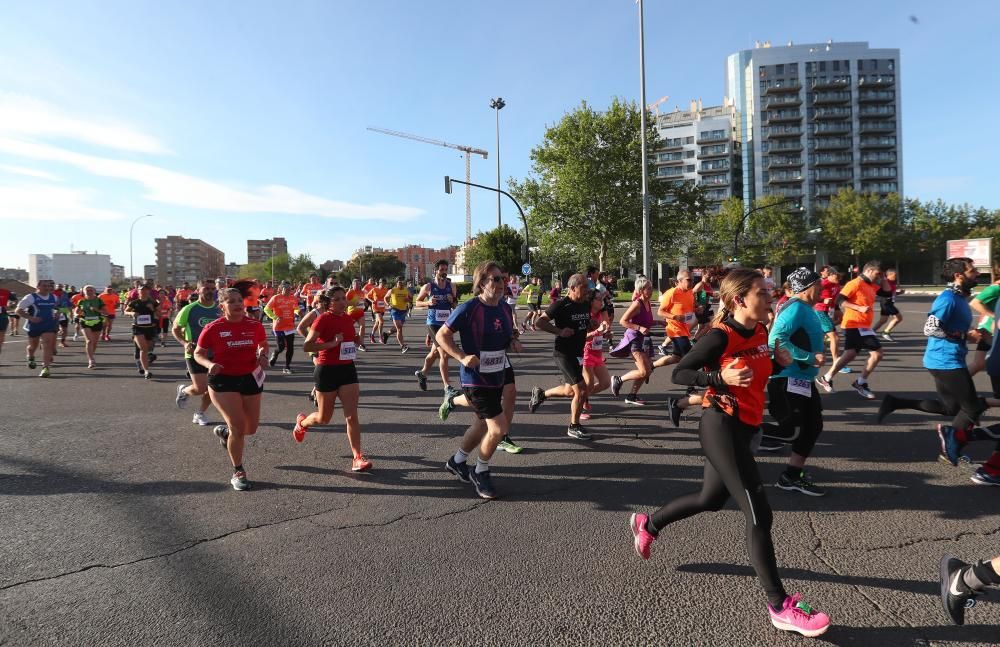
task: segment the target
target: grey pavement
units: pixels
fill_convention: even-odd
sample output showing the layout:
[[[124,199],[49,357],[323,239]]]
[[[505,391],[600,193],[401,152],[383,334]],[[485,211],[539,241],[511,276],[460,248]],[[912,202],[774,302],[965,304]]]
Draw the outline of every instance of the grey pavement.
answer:
[[[339,412],[330,427],[311,431],[301,446],[290,438],[295,413],[306,410],[312,370],[299,350],[295,375],[269,374],[259,434],[248,443],[245,463],[254,488],[241,494],[230,489],[228,459],[208,428],[191,425],[191,410],[177,411],[172,396],[185,375],[179,346],[162,349],[150,383],[137,376],[123,332],[100,349],[98,371],[88,371],[80,343],[60,353],[51,380],[23,367],[23,337],[7,337],[0,367],[0,645],[794,645],[809,640],[771,628],[760,589],[748,561],[742,516],[734,506],[685,520],[663,531],[648,563],[635,556],[626,522],[631,511],[649,511],[699,486],[703,465],[693,413],[675,430],[665,419],[665,397],[682,393],[661,369],[644,390],[650,406],[632,409],[606,395],[595,397],[590,443],[567,438],[568,401],[549,400],[533,415],[525,407],[532,385],[555,386],[559,376],[551,358],[551,335],[528,333],[525,353],[514,358],[520,396],[512,435],[528,449],[518,456],[498,452],[492,468],[501,499],[487,503],[442,468],[473,414],[460,408],[445,424],[436,419],[441,390],[434,371],[429,392],[420,392],[412,375],[423,357],[421,316],[406,324],[412,352],[402,356],[392,341],[361,356],[363,444],[375,470],[362,476],[349,472],[350,453]],[[1000,555],[1000,489],[972,485],[969,470],[939,464],[934,417],[917,412],[897,412],[880,427],[873,420],[878,401],[864,401],[849,388],[850,376],[837,376],[837,393],[824,396],[827,423],[810,467],[829,495],[813,499],[768,486],[778,560],[787,587],[832,616],[833,627],[818,641],[838,645],[997,644],[1000,640],[1000,594],[991,591],[969,614],[966,627],[948,626],[938,600],[937,563],[945,551],[969,560]],[[919,363],[924,345],[920,330],[929,297],[900,298],[906,320],[871,383],[876,392],[927,394],[934,387]],[[774,483],[786,458],[782,454],[758,457],[765,483]],[[968,449],[974,460],[985,460],[991,445]],[[611,359],[612,371],[625,371],[629,363]]]

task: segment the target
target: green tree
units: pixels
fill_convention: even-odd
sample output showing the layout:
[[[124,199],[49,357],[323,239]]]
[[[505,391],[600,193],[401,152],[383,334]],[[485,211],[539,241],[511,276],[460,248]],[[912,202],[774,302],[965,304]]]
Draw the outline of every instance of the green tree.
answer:
[[[279,254],[265,262],[249,264],[241,266],[240,273],[242,277],[253,278],[263,281],[267,280],[299,282],[307,280],[310,274],[317,273],[317,267],[308,254],[301,254],[293,257],[286,254]]]
[[[474,244],[466,249],[465,258],[466,270],[471,273],[472,269],[480,263],[486,261],[495,261],[511,273],[520,273],[520,268],[523,262],[522,249],[525,241],[522,235],[515,229],[505,224],[487,232],[481,232],[476,235]]]
[[[856,264],[864,259],[880,257],[898,259],[903,254],[909,238],[903,203],[897,193],[883,197],[868,193],[857,193],[847,187],[832,198],[829,207],[820,214],[819,219],[822,231],[822,241],[833,252],[852,257]]]
[[[401,276],[405,276],[406,268],[405,264],[392,254],[358,254],[347,263],[342,271],[338,273],[338,280],[345,285],[355,278],[363,279],[376,278],[385,278],[390,282]]]

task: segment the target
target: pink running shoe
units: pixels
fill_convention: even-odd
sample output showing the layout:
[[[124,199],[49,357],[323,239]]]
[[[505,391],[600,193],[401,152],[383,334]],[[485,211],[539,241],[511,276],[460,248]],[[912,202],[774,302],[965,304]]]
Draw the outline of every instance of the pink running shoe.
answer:
[[[630,518],[630,528],[634,537],[634,547],[637,554],[641,557],[646,560],[650,559],[651,545],[656,538],[646,530],[646,523],[648,519],[648,515],[639,513],[633,513]]]
[[[298,443],[303,443],[307,428],[302,426],[302,423],[307,417],[304,413],[299,413],[296,418],[295,426],[293,430],[293,439]]]
[[[580,420],[590,420],[591,418],[591,414],[586,411],[583,411],[580,415]]]
[[[807,604],[801,601],[801,594],[796,592],[793,596],[787,597],[780,612],[776,610],[768,603],[768,610],[772,624],[778,629],[796,632],[808,637],[816,637],[826,632],[830,624],[830,620],[827,614],[814,610]]]

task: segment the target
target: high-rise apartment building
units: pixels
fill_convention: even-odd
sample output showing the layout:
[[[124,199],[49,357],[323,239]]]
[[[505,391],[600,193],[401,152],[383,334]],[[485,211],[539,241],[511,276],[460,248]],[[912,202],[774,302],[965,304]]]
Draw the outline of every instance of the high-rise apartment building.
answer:
[[[179,236],[169,236],[156,239],[157,257],[157,265],[156,281],[163,285],[177,285],[185,281],[194,282],[203,278],[224,276],[225,266],[224,253],[200,239],[190,239]]]
[[[767,43],[728,56],[726,67],[726,92],[736,108],[736,138],[741,146],[742,188],[745,205],[762,196],[775,195],[784,197],[811,216],[816,208],[823,208],[842,187],[875,194],[902,193],[902,166],[899,49],[871,49],[867,42],[832,43],[778,46]]]
[[[706,195],[711,202],[709,209],[718,209],[720,203],[729,197],[742,195],[741,159],[739,154],[740,144],[736,138],[736,124],[738,116],[734,107],[726,98],[721,106],[703,108],[700,101],[692,101],[689,110],[657,115],[655,122],[661,140],[654,159],[656,177],[671,183],[686,183],[706,186]]]
[[[247,240],[247,252],[248,264],[269,262],[272,256],[287,255],[288,251],[287,242],[283,237],[276,237],[276,238],[260,240]]]

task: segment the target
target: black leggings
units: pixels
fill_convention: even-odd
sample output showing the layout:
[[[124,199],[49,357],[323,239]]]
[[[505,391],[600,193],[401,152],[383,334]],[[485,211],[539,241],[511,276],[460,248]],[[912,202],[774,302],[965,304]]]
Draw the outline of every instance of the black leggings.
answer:
[[[285,364],[286,368],[290,368],[294,352],[294,335],[278,335],[276,339],[277,349],[275,352],[275,357],[279,356],[283,350],[285,353]]]
[[[944,416],[953,416],[952,426],[957,429],[968,429],[978,424],[980,416],[987,408],[984,400],[978,396],[972,377],[966,368],[944,370],[928,369],[934,379],[939,399],[910,399],[893,396],[894,409],[907,408]]]
[[[756,429],[713,408],[704,409],[699,426],[699,436],[706,458],[702,488],[700,492],[689,494],[676,499],[654,512],[650,519],[650,530],[659,530],[674,522],[702,512],[720,510],[732,495],[745,517],[747,544],[752,564],[772,606],[779,609],[787,596],[778,574],[771,535],[772,515],[750,445]]]
[[[762,431],[764,435],[792,443],[793,452],[804,457],[809,457],[823,428],[822,406],[820,396],[814,383],[810,379],[811,396],[807,397],[787,391],[788,378],[773,378],[768,382],[769,413],[778,423],[762,423]]]

